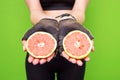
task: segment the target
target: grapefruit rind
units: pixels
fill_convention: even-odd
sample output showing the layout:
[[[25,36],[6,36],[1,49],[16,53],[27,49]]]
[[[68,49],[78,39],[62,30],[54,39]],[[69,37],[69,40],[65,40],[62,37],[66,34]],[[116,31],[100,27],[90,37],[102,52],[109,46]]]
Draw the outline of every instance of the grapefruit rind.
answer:
[[[57,42],[55,38],[49,33],[40,31],[41,32],[36,32],[31,35],[28,39],[26,43],[26,48],[28,53],[32,56],[36,58],[46,58],[52,55],[54,52],[57,46]],[[30,39],[35,35],[37,34],[45,34],[50,36],[51,38],[51,40],[52,38],[54,42],[54,46],[51,52],[50,51],[47,55],[41,56],[37,56],[29,50],[28,46],[29,44],[28,45],[29,39]],[[44,52],[43,51],[43,53],[44,53]]]
[[[92,43],[88,35],[87,34],[83,32],[78,30],[75,30],[70,32],[64,37],[63,42],[63,48],[66,54],[72,58],[78,59],[82,59],[89,55],[89,54],[91,51],[92,47]],[[84,55],[78,56],[73,55],[67,51],[67,49],[65,45],[66,38],[72,34],[76,33],[74,32],[77,32],[81,34],[84,34],[87,38],[90,44],[90,46],[88,50]]]

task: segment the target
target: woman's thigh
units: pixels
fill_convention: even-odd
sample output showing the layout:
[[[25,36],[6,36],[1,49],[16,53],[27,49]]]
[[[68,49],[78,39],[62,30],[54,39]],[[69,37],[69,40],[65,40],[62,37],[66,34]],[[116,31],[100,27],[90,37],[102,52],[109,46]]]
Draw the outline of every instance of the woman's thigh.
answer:
[[[74,64],[68,61],[64,58],[61,57],[61,61],[62,61],[60,66],[58,67],[60,67],[57,74],[58,80],[84,80],[85,70],[85,62],[83,59],[83,66],[79,66],[76,64]]]
[[[34,65],[33,64],[28,62],[27,58],[29,57],[27,55],[26,60],[26,74],[27,80],[54,80],[55,75],[54,74],[54,70],[51,69],[51,71],[49,66],[51,64],[46,63],[41,65],[40,64]]]

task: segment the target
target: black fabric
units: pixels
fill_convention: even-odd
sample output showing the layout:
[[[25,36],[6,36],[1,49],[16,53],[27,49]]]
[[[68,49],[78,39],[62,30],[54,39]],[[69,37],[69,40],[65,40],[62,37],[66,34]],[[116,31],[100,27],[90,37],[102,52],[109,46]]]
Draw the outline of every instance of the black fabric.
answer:
[[[71,17],[72,20],[73,18],[76,22],[76,18],[70,14],[69,13],[66,13],[59,15],[54,18],[61,18],[62,20],[63,17]],[[67,18],[67,19],[68,19],[69,18]]]
[[[92,34],[91,36],[90,32],[77,22],[75,20],[71,19],[67,19],[61,20],[59,23],[55,20],[47,19],[43,19],[33,27],[27,31],[23,38],[21,39],[23,40],[27,40],[29,36],[35,32],[40,31],[44,31],[49,33],[52,34],[59,43],[57,49],[60,50],[55,52],[57,55],[49,62],[45,62],[47,63],[40,65],[42,64],[33,65],[33,64],[28,62],[28,55],[27,53],[26,62],[26,68],[27,80],[55,80],[55,73],[57,73],[57,80],[84,80],[85,68],[85,62],[83,59],[83,66],[79,66],[76,64],[74,64],[65,59],[64,57],[60,56],[61,52],[63,51],[62,42],[63,38],[71,31],[75,30],[79,30],[84,32],[87,33],[90,38],[93,39]]]
[[[70,62],[64,58],[62,56],[58,55],[55,57],[49,62],[42,64],[33,65],[33,64],[28,62],[28,56],[27,54],[26,61],[26,68],[27,80],[55,80],[55,78],[56,76],[57,78],[57,80],[84,80],[85,68],[85,61],[83,61],[83,66],[79,66],[76,64],[74,64]],[[57,75],[55,76],[55,72]]]
[[[71,10],[73,7],[75,0],[40,0],[41,5],[44,11],[45,10]]]
[[[35,31],[36,32],[42,31],[47,32],[53,35],[53,36],[57,41],[58,39],[57,35],[58,37],[58,29],[57,25],[58,27],[58,22],[56,20],[52,19],[49,19],[45,18],[41,20],[35,25],[26,32],[23,37],[22,40],[27,40],[31,34],[32,35]]]
[[[59,52],[61,53],[63,50],[63,43],[62,45],[64,37],[70,32],[74,30],[79,30],[87,34],[91,40],[94,39],[94,38],[90,32],[90,31],[85,28],[75,20],[73,19],[63,19],[65,20],[61,20],[59,23]]]

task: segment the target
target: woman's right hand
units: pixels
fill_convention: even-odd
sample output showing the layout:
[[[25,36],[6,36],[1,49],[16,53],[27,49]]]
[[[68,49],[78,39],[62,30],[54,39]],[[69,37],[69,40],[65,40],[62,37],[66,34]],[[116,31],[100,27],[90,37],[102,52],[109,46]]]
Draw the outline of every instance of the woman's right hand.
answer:
[[[50,61],[54,56],[54,52],[52,55],[46,58],[36,58],[30,55],[29,54],[28,61],[28,62],[34,64],[32,65],[43,64]]]
[[[32,65],[43,64],[50,61],[54,56],[56,54],[53,53],[52,55],[46,58],[36,58],[30,55],[29,54],[28,61],[28,62],[34,64]],[[24,39],[22,42],[23,46],[23,50],[26,52],[27,52],[26,45],[26,41]]]

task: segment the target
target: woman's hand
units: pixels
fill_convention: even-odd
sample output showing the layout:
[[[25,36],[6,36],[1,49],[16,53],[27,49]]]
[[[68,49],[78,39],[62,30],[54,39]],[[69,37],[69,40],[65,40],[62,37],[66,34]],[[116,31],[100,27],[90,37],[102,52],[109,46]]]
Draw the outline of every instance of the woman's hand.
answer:
[[[29,54],[28,61],[28,62],[34,64],[32,65],[43,64],[50,61],[54,56],[56,54],[53,53],[52,55],[46,58],[36,58],[30,55]]]
[[[22,43],[23,47],[23,51],[26,52],[26,40],[23,40]]]
[[[43,64],[50,61],[54,56],[56,54],[53,53],[52,55],[46,58],[43,58],[39,59],[41,58],[36,58],[30,55],[29,54],[28,61],[28,62],[34,64],[32,65]],[[26,41],[24,39],[22,42],[23,46],[23,50],[26,52],[27,51],[26,46]]]
[[[83,64],[82,60],[69,57],[64,51],[63,51],[61,55],[62,56],[68,60],[69,61],[73,63],[74,64],[78,64],[76,65],[82,66]],[[87,63],[90,59],[88,56],[84,58],[84,59]],[[92,47],[91,51],[94,52],[94,45],[92,45]],[[92,39],[92,44],[94,44],[94,41]]]

